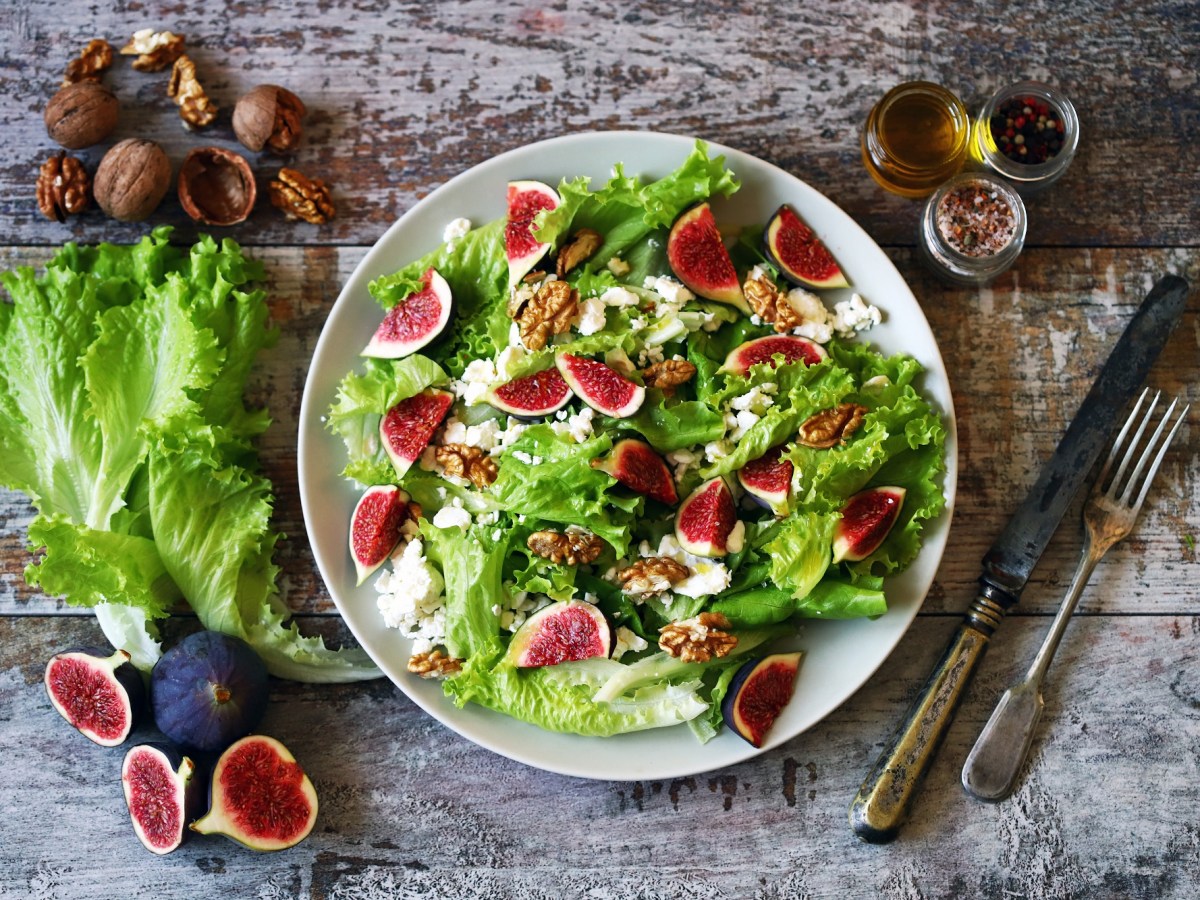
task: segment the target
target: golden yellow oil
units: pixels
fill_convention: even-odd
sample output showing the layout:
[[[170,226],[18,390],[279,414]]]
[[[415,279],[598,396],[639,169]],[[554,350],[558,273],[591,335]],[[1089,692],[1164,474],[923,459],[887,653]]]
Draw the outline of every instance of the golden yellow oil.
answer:
[[[868,172],[885,189],[907,197],[916,198],[927,196],[939,185],[960,171],[966,159],[970,122],[965,107],[952,93],[938,85],[927,82],[909,82],[893,88],[872,109],[862,134],[862,157]]]

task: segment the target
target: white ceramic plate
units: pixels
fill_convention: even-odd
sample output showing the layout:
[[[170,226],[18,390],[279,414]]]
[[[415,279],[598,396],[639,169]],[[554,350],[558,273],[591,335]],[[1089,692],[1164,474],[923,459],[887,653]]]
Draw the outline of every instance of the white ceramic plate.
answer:
[[[392,272],[438,246],[446,222],[463,215],[478,225],[503,215],[506,182],[532,178],[556,185],[561,178],[588,174],[596,185],[608,179],[613,162],[623,161],[627,173],[654,179],[673,171],[693,148],[693,138],[641,131],[573,134],[510,151],[464,172],[423,199],[388,230],[358,266],[333,306],[316,348],[304,391],[299,428],[298,468],[305,523],[318,567],[342,616],[359,642],[387,675],[424,710],[461,735],[503,756],[553,772],[588,778],[630,780],[674,778],[736,764],[761,752],[727,730],[702,746],[685,725],[601,739],[551,733],[473,705],[458,710],[437,684],[407,673],[408,642],[383,625],[371,580],[359,588],[346,544],[347,525],[359,492],[339,474],[347,461],[341,441],[324,429],[321,419],[334,400],[338,382],[361,363],[358,354],[378,325],[382,312],[367,292],[370,279]],[[765,750],[796,738],[848,699],[879,667],[909,627],[933,579],[945,546],[955,492],[957,464],[954,416],[948,380],[934,336],[912,292],[885,254],[849,216],[816,190],[790,174],[737,150],[710,144],[710,155],[723,154],[743,185],[732,198],[713,202],[718,221],[736,224],[764,223],[782,202],[790,202],[830,248],[858,292],[883,309],[886,321],[866,334],[884,353],[907,352],[925,365],[924,390],[942,410],[947,424],[946,513],[926,528],[924,548],[910,569],[886,584],[889,612],[877,620],[808,622],[796,644],[806,652],[793,699],[771,731]]]

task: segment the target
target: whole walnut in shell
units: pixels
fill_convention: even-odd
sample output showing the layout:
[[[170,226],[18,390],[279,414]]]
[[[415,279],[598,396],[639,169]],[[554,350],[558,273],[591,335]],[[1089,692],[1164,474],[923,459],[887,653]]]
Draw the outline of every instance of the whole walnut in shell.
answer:
[[[239,99],[235,107],[232,118],[233,129],[239,141],[251,151],[258,152],[265,147],[276,153],[285,154],[297,146],[302,134],[302,120],[307,111],[302,101],[292,92],[279,86],[267,84],[256,87]]]
[[[93,195],[98,205],[111,217],[121,221],[131,222],[144,220],[158,207],[170,185],[172,167],[164,150],[156,142],[140,139],[128,139],[115,144],[101,160],[93,182]]]
[[[51,99],[44,112],[44,120],[49,137],[66,149],[82,149],[100,142],[109,136],[117,125],[119,105],[115,96],[107,86],[94,82],[84,81],[64,86]]]

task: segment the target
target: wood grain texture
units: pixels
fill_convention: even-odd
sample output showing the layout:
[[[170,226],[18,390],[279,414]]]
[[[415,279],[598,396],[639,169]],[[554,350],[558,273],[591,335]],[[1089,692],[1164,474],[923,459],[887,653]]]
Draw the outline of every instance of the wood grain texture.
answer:
[[[1100,616],[1073,622],[1048,684],[1043,722],[1015,797],[997,806],[973,801],[957,784],[962,762],[1001,689],[1025,666],[1044,630],[1045,620],[1021,619],[998,636],[927,783],[908,830],[889,848],[860,845],[845,824],[847,805],[882,741],[881,724],[893,720],[916,691],[954,624],[950,617],[921,618],[888,663],[887,677],[874,679],[819,726],[771,752],[737,767],[661,782],[596,782],[550,775],[495,756],[448,732],[385,682],[325,688],[275,682],[264,730],[284,740],[311,775],[322,800],[317,828],[304,845],[276,855],[258,855],[218,837],[198,837],[167,858],[153,858],[134,839],[119,789],[120,749],[102,750],[77,735],[52,711],[40,682],[43,660],[57,648],[100,637],[94,623],[79,619],[0,619],[0,702],[5,712],[0,744],[7,774],[0,787],[0,897],[75,900],[172,897],[325,898],[593,898],[994,897],[1189,898],[1200,889],[1200,829],[1191,814],[1200,802],[1200,616],[1133,618]]]
[[[1154,0],[1118,4],[1041,1],[1014,5],[890,2],[811,3],[784,10],[715,0],[635,4],[601,0],[543,5],[512,0],[429,4],[309,0],[270,4],[197,2],[87,6],[14,0],[1,20],[0,123],[11,151],[0,165],[0,244],[58,243],[67,237],[129,239],[142,228],[106,222],[95,212],[64,226],[41,219],[32,196],[36,167],[54,149],[40,119],[68,58],[95,36],[121,46],[134,30],[151,24],[185,33],[203,83],[223,113],[203,134],[186,134],[164,88],[167,76],[135,73],[121,57],[108,78],[124,105],[120,125],[106,146],[130,135],[160,141],[177,166],[189,148],[210,143],[235,148],[229,117],[237,97],[258,83],[282,81],[298,92],[311,109],[306,138],[292,162],[334,185],[340,216],[324,227],[286,224],[266,202],[233,234],[252,244],[368,244],[416,200],[450,177],[502,151],[567,132],[629,128],[687,133],[746,150],[789,170],[828,194],[883,244],[913,245],[917,207],[879,190],[860,167],[858,133],[869,109],[893,84],[918,78],[934,80],[957,92],[973,111],[1004,83],[1028,77],[1050,80],[1078,106],[1083,134],[1079,157],[1058,189],[1033,204],[1029,238],[1031,245],[1195,245],[1200,208],[1199,14],[1194,4]],[[172,194],[153,219],[194,231]],[[278,160],[255,158],[261,188],[277,169]],[[104,146],[83,154],[94,167]]]

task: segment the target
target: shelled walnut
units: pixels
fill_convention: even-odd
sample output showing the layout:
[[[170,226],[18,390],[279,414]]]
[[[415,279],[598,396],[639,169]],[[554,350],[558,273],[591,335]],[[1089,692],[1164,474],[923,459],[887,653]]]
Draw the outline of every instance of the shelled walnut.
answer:
[[[425,679],[444,678],[458,673],[462,666],[462,660],[448,656],[438,649],[412,655],[407,663],[407,670]]]
[[[92,39],[76,58],[72,59],[68,64],[61,84],[63,87],[80,82],[99,82],[102,75],[113,63],[113,53],[111,45],[104,39]]]
[[[564,278],[569,272],[588,259],[602,246],[604,239],[598,232],[589,228],[581,228],[571,236],[570,240],[558,251],[556,259],[556,274],[559,279]]]
[[[803,319],[787,300],[786,295],[777,288],[769,276],[762,274],[755,277],[749,275],[743,285],[743,293],[752,309],[765,322],[773,324],[776,332],[785,333],[803,324]]]
[[[704,612],[695,617],[668,624],[660,629],[659,648],[685,662],[706,662],[715,657],[720,658],[726,656],[737,646],[738,638],[727,631],[732,625],[725,616],[719,613]]]
[[[145,72],[158,72],[173,64],[185,52],[185,39],[183,35],[177,35],[169,31],[156,32],[149,28],[135,32],[127,45],[120,50],[121,55],[136,55],[131,65],[135,70]]]
[[[823,410],[811,416],[800,426],[797,441],[801,445],[814,449],[828,449],[844,441],[859,428],[867,411],[866,407],[850,403],[843,403],[835,407]]]
[[[675,560],[665,557],[651,557],[638,560],[629,566],[618,571],[616,577],[625,593],[640,595],[660,594],[671,589],[672,586],[688,578],[691,572],[688,568]]]
[[[335,211],[329,187],[320,179],[310,179],[293,169],[282,167],[275,180],[270,181],[269,192],[271,203],[283,212],[288,219],[301,219],[312,224],[322,224],[334,217]]]
[[[529,350],[539,350],[545,347],[550,337],[568,331],[572,321],[578,313],[578,293],[569,283],[559,280],[543,282],[531,299],[521,305],[514,318],[518,325],[522,342]]]
[[[574,565],[591,563],[600,556],[605,546],[602,539],[592,533],[570,531],[563,533],[551,530],[545,530],[532,533],[527,540],[527,546],[535,554],[558,564]]]
[[[207,126],[215,120],[218,110],[209,98],[198,80],[194,62],[185,54],[176,58],[168,86],[168,96],[174,99],[179,107],[180,115],[188,129]]]
[[[496,480],[498,472],[497,463],[480,448],[458,443],[452,443],[436,447],[435,456],[437,463],[443,467],[446,474],[469,479],[477,488],[484,489]]]
[[[677,387],[689,381],[697,372],[695,365],[685,360],[668,359],[652,364],[642,371],[643,379],[646,387],[657,387],[663,391],[664,396],[673,397]]]
[[[36,189],[39,209],[49,219],[64,222],[67,216],[77,214],[86,209],[90,198],[91,180],[84,166],[78,159],[66,155],[65,151],[60,151],[57,155],[50,158],[41,166]]]

